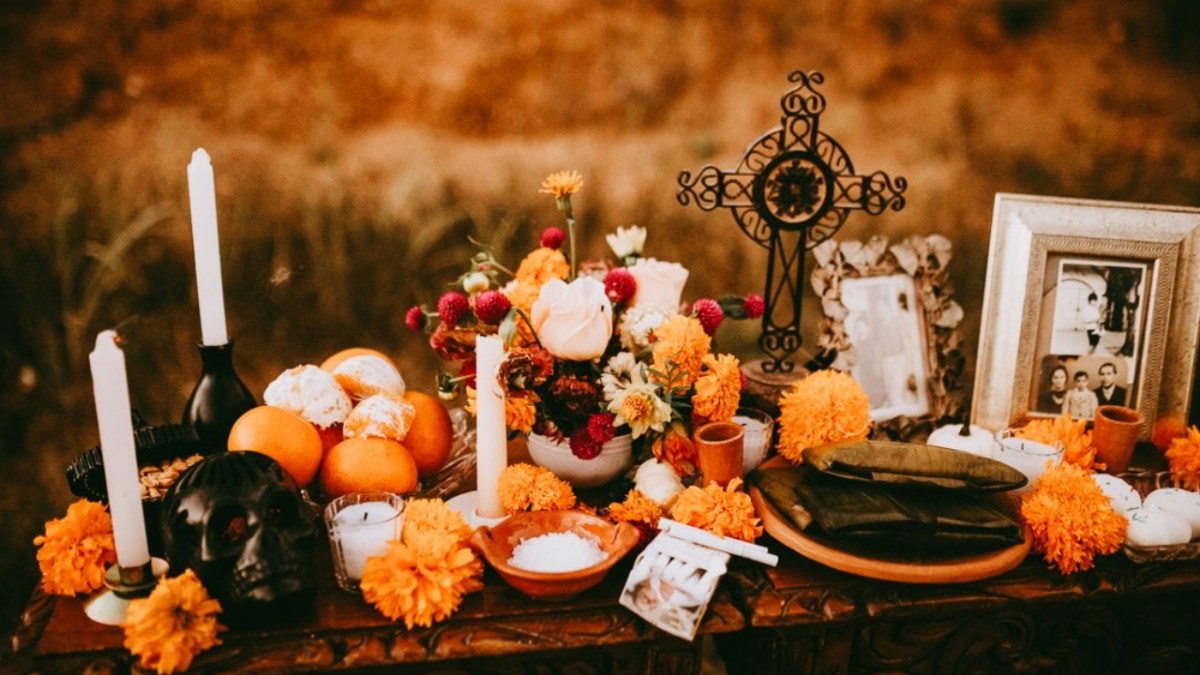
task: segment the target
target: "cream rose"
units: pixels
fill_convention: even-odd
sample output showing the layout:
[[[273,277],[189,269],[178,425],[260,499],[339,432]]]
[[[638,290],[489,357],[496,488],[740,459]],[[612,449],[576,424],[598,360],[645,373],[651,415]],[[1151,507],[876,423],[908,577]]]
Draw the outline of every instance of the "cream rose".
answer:
[[[677,263],[662,262],[652,258],[641,258],[628,269],[637,282],[637,291],[631,303],[632,308],[655,309],[672,314],[677,313],[680,306],[683,289],[689,275],[688,270]]]
[[[531,308],[531,320],[540,342],[555,357],[575,361],[584,361],[598,358],[604,353],[613,334],[613,309],[602,282],[592,277],[579,277],[569,284],[557,279],[548,282],[542,286],[539,296]]]

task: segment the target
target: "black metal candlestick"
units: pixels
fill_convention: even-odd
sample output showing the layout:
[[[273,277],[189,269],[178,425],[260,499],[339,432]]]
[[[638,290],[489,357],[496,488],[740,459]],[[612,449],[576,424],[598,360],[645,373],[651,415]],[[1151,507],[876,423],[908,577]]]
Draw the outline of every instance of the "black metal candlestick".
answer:
[[[195,427],[201,440],[218,449],[225,449],[231,427],[242,414],[257,405],[257,401],[235,372],[232,359],[233,340],[223,345],[210,345],[198,344],[202,365],[202,374],[186,404],[182,421]]]

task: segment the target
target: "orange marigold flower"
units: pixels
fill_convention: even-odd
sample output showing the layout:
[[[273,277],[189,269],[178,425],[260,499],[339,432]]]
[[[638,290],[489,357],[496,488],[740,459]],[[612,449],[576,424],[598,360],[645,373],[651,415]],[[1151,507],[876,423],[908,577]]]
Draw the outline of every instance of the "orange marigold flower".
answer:
[[[1151,440],[1155,447],[1164,453],[1170,446],[1172,441],[1176,439],[1187,435],[1188,429],[1184,421],[1176,417],[1165,417],[1157,419],[1152,427]]]
[[[553,279],[566,279],[569,273],[569,265],[564,254],[559,250],[541,247],[528,254],[521,262],[515,275],[518,285],[527,284],[539,292],[543,285]],[[523,306],[510,296],[510,301],[517,306]],[[536,292],[532,299],[538,298]]]
[[[410,529],[407,521],[402,539],[389,542],[387,554],[368,558],[364,566],[361,587],[363,598],[390,620],[403,620],[408,629],[418,626],[427,627],[450,616],[458,609],[465,595],[482,588],[483,566],[470,547],[462,544],[451,534],[423,528]]]
[[[824,370],[813,373],[794,383],[790,391],[784,393],[780,401],[780,428],[779,451],[794,464],[802,463],[802,450],[830,443],[866,438],[870,428],[869,399],[859,384],[848,374],[831,370]]]
[[[655,439],[652,445],[652,452],[659,461],[667,463],[681,476],[687,476],[695,472],[698,464],[698,453],[686,429],[680,423],[673,423],[667,430],[665,434]]]
[[[409,537],[421,531],[433,531],[449,535],[460,544],[465,545],[474,531],[464,520],[461,514],[449,508],[443,500],[435,498],[411,498],[405,501],[404,524],[401,538],[407,542]]]
[[[716,482],[710,482],[706,487],[690,486],[680,493],[672,509],[672,518],[685,524],[704,529],[718,536],[728,536],[751,542],[762,534],[763,529],[748,495],[738,489],[742,483],[741,478],[734,478],[723,490]]]
[[[176,578],[161,578],[148,597],[132,600],[128,606],[124,629],[124,646],[134,655],[139,657],[139,665],[143,668],[152,669],[161,674],[187,670],[195,656],[204,650],[221,643],[217,636],[224,628],[216,619],[222,608],[218,601],[210,598],[205,588],[192,570],[188,569]]]
[[[711,422],[731,420],[737,410],[741,393],[741,377],[738,358],[729,354],[713,355],[708,353],[703,359],[701,373],[695,383],[695,393],[693,399],[693,413],[704,420]]]
[[[535,422],[537,410],[536,406],[541,400],[535,392],[529,391],[519,395],[511,394],[505,397],[505,426],[509,429],[525,434],[530,433]],[[464,409],[472,415],[477,415],[477,391],[471,387],[466,387],[467,399]]]
[[[580,190],[584,183],[582,175],[575,171],[564,171],[553,172],[542,183],[539,193],[550,194],[554,195],[556,199],[572,196]]]
[[[502,472],[498,481],[498,489],[502,508],[509,514],[527,511],[558,510],[569,509],[576,505],[576,497],[570,485],[557,477],[549,470],[543,467],[521,463],[508,466]]]
[[[615,522],[627,522],[646,525],[652,528],[658,528],[658,521],[664,514],[662,508],[654,501],[636,489],[628,491],[624,501],[611,503],[609,507],[609,517]]]
[[[42,589],[49,594],[73,596],[78,593],[88,593],[101,588],[106,567],[116,563],[116,557],[111,518],[103,504],[82,499],[70,505],[64,518],[46,521],[44,535],[37,536],[33,542],[39,549],[36,556],[42,575]]]
[[[1034,549],[1042,553],[1047,562],[1056,567],[1065,575],[1093,568],[1095,556],[1115,553],[1122,546],[1128,522],[1112,508],[1109,499],[1092,479],[1088,470],[1075,464],[1064,462],[1046,472],[1023,498],[1020,511],[1032,534]]]
[[[1088,470],[1104,470],[1105,464],[1095,462],[1095,449],[1091,442],[1092,434],[1086,431],[1087,420],[1073,420],[1067,412],[1059,418],[1032,420],[1015,432],[1019,437],[1053,446],[1057,442],[1061,442],[1064,448],[1063,462],[1072,464]]]
[[[687,390],[699,377],[704,357],[710,352],[711,338],[704,330],[699,320],[693,317],[681,315],[675,315],[666,319],[653,330],[652,361],[652,370],[662,375],[654,375],[655,379],[672,388]]]
[[[1187,429],[1187,435],[1173,439],[1165,453],[1171,471],[1180,474],[1183,487],[1192,490],[1200,489],[1200,430],[1196,426],[1192,426]]]

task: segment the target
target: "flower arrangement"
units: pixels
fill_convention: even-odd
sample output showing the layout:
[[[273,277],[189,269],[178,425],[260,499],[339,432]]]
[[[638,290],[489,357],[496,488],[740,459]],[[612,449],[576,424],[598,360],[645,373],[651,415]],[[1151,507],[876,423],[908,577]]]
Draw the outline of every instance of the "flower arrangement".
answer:
[[[524,257],[514,272],[500,263],[488,249],[480,250],[453,289],[439,297],[435,310],[420,306],[409,309],[405,321],[411,329],[428,331],[431,348],[445,361],[458,364],[457,375],[442,375],[439,390],[447,399],[457,395],[459,384],[467,390],[469,410],[474,396],[474,342],[478,335],[500,334],[507,349],[498,377],[505,394],[505,423],[511,434],[539,434],[569,445],[573,454],[582,459],[597,457],[605,443],[624,433],[684,474],[695,472],[695,452],[689,440],[691,427],[702,422],[730,420],[737,408],[743,381],[734,355],[712,353],[712,335],[725,317],[754,318],[762,315],[764,301],[758,296],[699,299],[684,307],[681,298],[689,273],[682,265],[642,256],[648,231],[640,226],[621,227],[606,237],[613,258],[581,261],[576,254],[573,198],[585,184],[577,172],[558,172],[543,181],[541,192],[551,195],[566,220],[567,231],[551,226],[542,233],[539,247]]]
[[[1064,448],[1063,462],[1076,465],[1086,470],[1105,470],[1105,464],[1095,462],[1096,449],[1092,444],[1092,434],[1086,430],[1087,420],[1072,420],[1068,412],[1053,420],[1046,419],[1032,420],[1016,431],[1018,437],[1050,445],[1061,442]]]
[[[116,555],[111,517],[103,504],[81,499],[69,506],[64,517],[46,522],[44,534],[36,537],[33,542],[39,549],[36,556],[42,575],[43,590],[50,594],[73,596],[79,593],[88,593],[101,588],[107,567],[116,563]]]
[[[186,671],[198,653],[221,643],[217,633],[225,629],[216,619],[222,608],[218,601],[211,598],[195,573],[190,568],[177,577],[160,579],[148,597],[130,601],[124,626],[124,644],[132,654],[139,657],[139,664],[142,668],[153,669],[160,674]]]

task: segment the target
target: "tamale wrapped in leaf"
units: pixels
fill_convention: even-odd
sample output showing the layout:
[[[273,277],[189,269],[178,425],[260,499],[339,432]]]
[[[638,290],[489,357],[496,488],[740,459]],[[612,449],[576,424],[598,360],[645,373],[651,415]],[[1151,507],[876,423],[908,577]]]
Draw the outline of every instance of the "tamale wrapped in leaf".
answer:
[[[863,440],[832,444],[804,450],[803,455],[805,462],[824,474],[855,480],[898,485],[925,486],[954,490],[959,489],[971,489],[990,492],[1011,490],[1024,486],[1028,479],[1021,472],[999,461],[952,449],[918,444]]]

